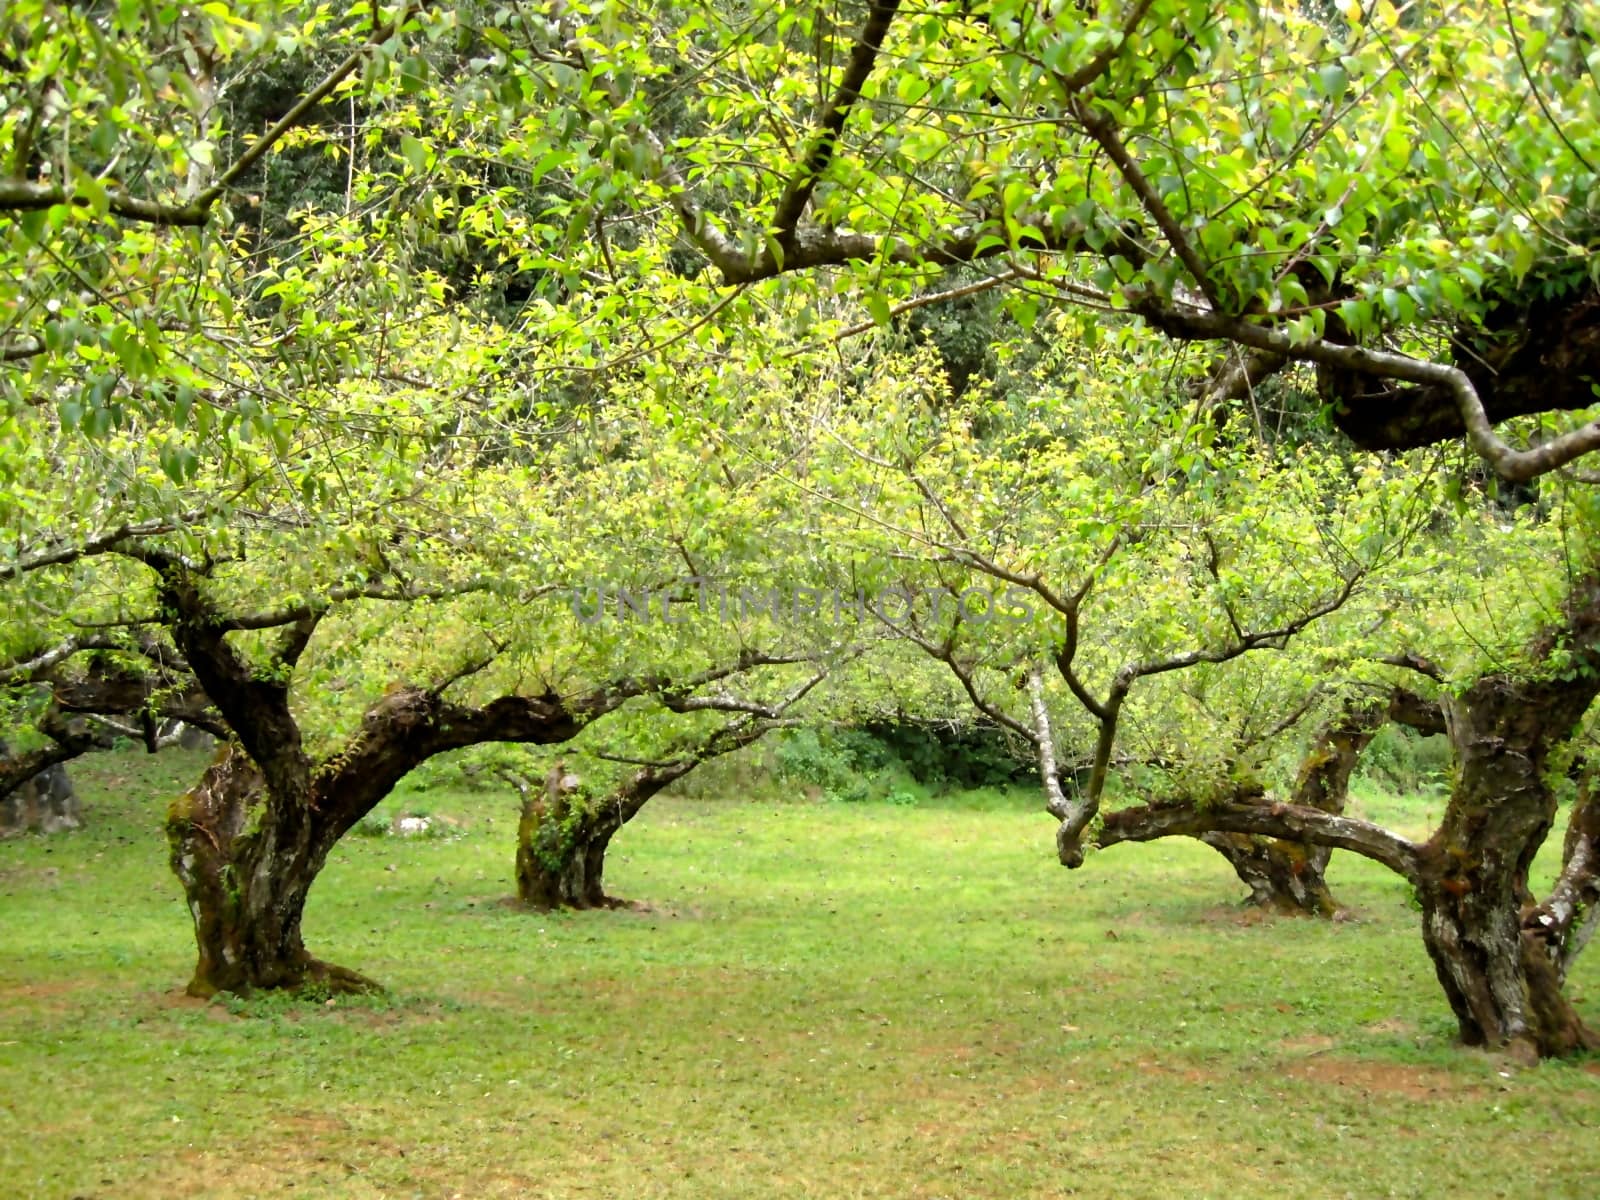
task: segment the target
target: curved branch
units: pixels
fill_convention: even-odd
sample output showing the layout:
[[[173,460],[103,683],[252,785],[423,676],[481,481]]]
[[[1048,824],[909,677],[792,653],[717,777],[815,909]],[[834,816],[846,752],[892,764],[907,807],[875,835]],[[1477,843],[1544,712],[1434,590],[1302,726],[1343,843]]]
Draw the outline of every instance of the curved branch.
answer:
[[[394,22],[373,33],[372,38],[344,59],[220,175],[217,180],[187,204],[169,204],[136,196],[119,187],[106,190],[108,211],[117,217],[161,226],[196,227],[206,225],[217,202],[229,188],[361,64],[371,51],[399,30],[411,14],[410,5],[403,5]],[[89,199],[60,185],[33,181],[0,179],[0,213],[35,211],[63,204],[88,205]]]
[[[1283,332],[1216,312],[1179,304],[1166,305],[1147,297],[1134,304],[1133,309],[1158,330],[1181,340],[1224,340],[1298,360],[1416,384],[1445,387],[1454,399],[1472,450],[1508,482],[1526,482],[1600,448],[1600,421],[1589,422],[1528,450],[1518,452],[1495,434],[1473,380],[1460,368],[1390,352],[1318,339],[1300,344]]]
[[[1146,177],[1121,140],[1111,119],[1081,104],[1074,107],[1086,132],[1105,152],[1139,200],[1213,309],[1223,307],[1208,265],[1201,256],[1191,239]]]
[[[0,685],[37,682],[45,678],[56,666],[81,652],[92,650],[115,650],[125,648],[125,644],[117,639],[101,636],[70,637],[55,646],[42,651],[30,652],[28,657],[18,659],[0,668]]]
[[[1067,96],[1072,96],[1088,87],[1100,78],[1110,66],[1153,4],[1153,0],[1137,0],[1123,24],[1121,30],[1122,37],[1115,41],[1111,41],[1083,67],[1067,76],[1057,78]]]
[[[1585,773],[1579,799],[1571,815],[1564,846],[1562,870],[1547,900],[1524,919],[1523,928],[1544,943],[1562,980],[1600,925],[1600,797],[1595,796],[1593,771]]]
[[[1421,847],[1373,823],[1298,805],[1250,803],[1236,800],[1203,808],[1187,804],[1155,804],[1125,809],[1105,814],[1094,844],[1104,848],[1123,842],[1142,842],[1170,836],[1199,837],[1208,833],[1232,833],[1253,834],[1348,850],[1385,865],[1409,881],[1417,882],[1421,871]]]
[[[209,510],[198,509],[170,518],[158,518],[136,523],[130,522],[96,535],[80,543],[69,543],[59,540],[45,543],[45,547],[20,556],[12,562],[0,564],[0,581],[8,580],[32,571],[59,565],[68,565],[81,559],[102,554],[123,552],[124,544],[138,538],[169,533],[200,520]]]

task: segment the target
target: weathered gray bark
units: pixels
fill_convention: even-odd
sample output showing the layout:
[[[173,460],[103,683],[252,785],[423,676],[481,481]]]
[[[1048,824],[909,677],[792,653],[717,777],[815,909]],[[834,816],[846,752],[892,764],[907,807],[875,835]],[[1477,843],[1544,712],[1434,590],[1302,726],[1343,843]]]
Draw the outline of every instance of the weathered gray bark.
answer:
[[[83,822],[80,803],[63,762],[57,762],[38,772],[0,798],[0,836],[31,832],[47,834],[80,828]],[[7,755],[4,743],[0,741],[0,758]]]

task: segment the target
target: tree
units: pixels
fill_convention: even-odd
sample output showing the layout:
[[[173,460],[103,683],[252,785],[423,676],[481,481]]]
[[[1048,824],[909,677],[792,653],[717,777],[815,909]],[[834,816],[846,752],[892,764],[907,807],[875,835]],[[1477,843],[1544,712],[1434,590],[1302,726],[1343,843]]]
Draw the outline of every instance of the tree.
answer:
[[[1307,751],[1299,795],[1336,812],[1365,731],[1355,716],[1368,700],[1331,690],[1320,680],[1359,650],[1407,580],[1429,568],[1407,548],[1433,516],[1434,476],[1424,461],[1365,468],[1335,450],[1283,452],[1227,427],[1149,409],[1161,365],[1069,344],[1036,362],[1013,399],[979,384],[954,403],[935,358],[891,355],[841,369],[785,434],[761,433],[762,414],[727,435],[743,455],[809,462],[805,487],[827,487],[836,509],[828,542],[856,556],[855,580],[881,592],[902,591],[886,624],[950,670],[970,704],[1029,746],[1042,741],[1032,716],[1002,698],[1041,654],[1073,700],[1052,773],[1062,789],[1098,798],[1124,774],[1193,796],[1271,786],[1266,758],[1298,723],[1326,712],[1325,737]],[[1326,858],[1310,848],[1210,837],[1259,898],[1291,910],[1331,913],[1335,905],[1320,877]],[[1230,676],[1222,665],[1258,653],[1278,663]],[[1322,661],[1281,651],[1310,639]],[[1051,801],[1059,819],[1067,815],[1064,793]]]
[[[378,5],[352,13],[341,30],[323,12],[302,23],[293,3],[250,3],[160,14],[132,5],[61,5],[48,0],[17,0],[0,25],[0,61],[6,119],[0,129],[7,169],[0,177],[0,214],[39,214],[21,225],[29,238],[73,220],[75,211],[162,227],[204,227],[263,157],[364,66],[386,56],[386,44],[414,17],[413,5],[399,4],[391,20],[381,21]],[[326,37],[325,49],[353,46],[275,122],[222,163],[218,143],[239,142],[238,131],[225,129],[221,92],[239,63],[266,54],[285,56]]]
[[[228,752],[170,812],[167,825],[174,870],[182,883],[194,918],[199,960],[188,990],[195,995],[319,984],[333,990],[369,990],[377,985],[351,970],[316,960],[305,950],[300,927],[306,897],[334,844],[387,795],[408,771],[436,754],[488,741],[552,744],[568,740],[589,722],[634,696],[664,688],[687,689],[755,664],[749,660],[674,680],[620,678],[577,695],[498,696],[484,704],[454,703],[441,695],[448,683],[400,688],[363,714],[359,733],[330,760],[312,764],[297,747],[261,751],[267,765],[257,767],[255,753]],[[256,711],[264,718],[289,721],[284,709],[263,705]],[[264,728],[247,726],[249,739],[259,745]]]
[[[796,8],[737,22],[660,7],[590,25],[574,14],[537,57],[562,61],[578,90],[607,100],[590,125],[590,174],[575,179],[584,213],[670,211],[706,267],[735,290],[792,273],[848,267],[842,287],[858,286],[875,320],[987,286],[1010,289],[1016,314],[1030,324],[1044,299],[1129,316],[1162,339],[1221,343],[1206,392],[1211,403],[1243,401],[1261,380],[1295,362],[1313,366],[1336,425],[1361,447],[1398,449],[1461,436],[1505,480],[1529,480],[1600,447],[1600,425],[1582,420],[1562,433],[1528,422],[1502,437],[1495,425],[1520,415],[1590,407],[1595,366],[1592,214],[1565,198],[1592,194],[1600,143],[1583,56],[1594,35],[1587,11],[1531,12],[1448,3],[1406,13],[1380,2],[1324,26],[1291,5],[1265,7],[1231,0],[1135,0],[1090,11],[999,0],[911,13],[894,0],[874,0],[853,29]],[[950,267],[983,269],[956,289],[940,277]]]
[[[617,903],[604,889],[605,857],[612,838],[655,796],[708,761],[750,746],[774,729],[796,724],[787,714],[827,676],[825,667],[776,702],[768,703],[722,692],[686,697],[665,696],[659,703],[665,713],[630,714],[635,743],[642,732],[661,748],[643,758],[644,749],[634,745],[627,754],[613,749],[592,749],[584,756],[606,771],[599,786],[568,768],[575,758],[567,754],[550,767],[541,786],[517,773],[506,772],[522,797],[515,864],[518,900],[536,909],[609,907]],[[721,714],[708,730],[702,720],[674,736],[661,728],[665,716],[696,713]],[[617,722],[610,722],[605,731],[614,736]]]
[[[25,832],[52,833],[82,827],[81,811],[75,790],[63,764],[57,763],[27,778],[0,796],[0,837]],[[9,757],[9,749],[0,741],[0,757]]]
[[[589,132],[631,182],[579,192],[582,212],[671,213],[710,273],[735,290],[718,307],[767,280],[836,267],[882,326],[908,310],[992,287],[1010,289],[1017,319],[1033,325],[1044,298],[1099,310],[1077,327],[1084,338],[1126,314],[1165,345],[1220,342],[1226,353],[1195,371],[1185,398],[1202,409],[1251,400],[1259,382],[1295,363],[1312,366],[1335,425],[1363,449],[1405,448],[1461,436],[1502,480],[1525,481],[1560,470],[1600,446],[1600,426],[1581,414],[1594,400],[1592,215],[1566,197],[1593,194],[1600,142],[1585,66],[1589,16],[1440,5],[1404,15],[1380,2],[1327,29],[1291,10],[1192,0],[1136,0],[1111,15],[1050,14],[1016,3],[962,5],[915,17],[884,0],[846,34],[794,11],[740,26],[687,22],[675,42],[647,34],[667,9],[622,26],[569,28],[551,52],[610,103]],[[1437,863],[1429,867],[1428,940],[1467,1038],[1562,1053],[1587,1037],[1506,928],[1520,886],[1495,857],[1524,861],[1548,824],[1547,791],[1526,769],[1564,742],[1587,702],[1581,686],[1547,687],[1549,641],[1532,640],[1520,665],[1473,676],[1454,729],[1488,723],[1484,745],[1460,744],[1460,808],[1439,835],[1473,865],[1450,885],[1473,901],[1449,901]],[[1411,878],[1422,868],[1387,835],[1323,810],[1284,804],[1177,805],[1151,828],[1302,838],[1370,853]],[[1060,672],[1102,731],[1095,776],[1104,780],[1108,744],[1134,683],[1223,653],[1170,651],[1127,663],[1100,694]],[[1059,795],[1062,860],[1076,866],[1099,803]],[[1068,625],[1053,655],[1075,669],[1080,592],[1044,597]],[[1300,627],[1235,625],[1232,647],[1272,646]],[[1576,645],[1585,620],[1582,583],[1550,630]],[[1579,423],[1554,433],[1544,421],[1502,422],[1571,407]],[[1512,736],[1506,695],[1542,714]],[[989,562],[1030,588],[1047,574]],[[722,50],[738,62],[739,87],[717,74]],[[1492,802],[1486,785],[1496,772],[1509,793]],[[959,487],[937,493],[936,509],[965,497]],[[1102,586],[1080,567],[1068,577]]]
[[[812,413],[793,427],[817,432],[806,450],[811,479],[827,479],[837,520],[831,542],[876,547],[907,594],[944,605],[908,604],[883,622],[949,669],[978,710],[1036,745],[1063,864],[1083,866],[1088,848],[1175,834],[1200,837],[1234,852],[1289,841],[1313,879],[1325,856],[1306,847],[1345,848],[1387,864],[1416,889],[1424,910],[1423,936],[1467,1041],[1562,1055],[1592,1040],[1562,994],[1555,964],[1567,962],[1576,908],[1569,899],[1538,911],[1526,885],[1526,867],[1556,816],[1549,776],[1600,683],[1590,661],[1594,589],[1583,554],[1591,511],[1583,487],[1512,520],[1448,501],[1427,457],[1381,464],[1266,446],[1235,429],[1150,414],[1138,367],[1102,362],[1070,410],[1036,394],[1034,407],[1011,413],[980,393],[951,405],[931,361],[900,358],[876,364],[859,390],[818,388]],[[1342,788],[1361,744],[1386,713],[1429,729],[1449,728],[1459,775],[1440,833],[1422,846],[1340,811]],[[1272,795],[1260,748],[1316,708],[1318,698],[1333,709],[1292,793]],[[1494,613],[1498,627],[1458,634],[1448,676],[1429,617],[1466,601]],[[1263,687],[1276,688],[1266,707],[1285,718],[1234,736],[1229,687]],[[1586,808],[1570,840],[1564,897],[1587,888]],[[1431,701],[1405,690],[1395,672],[1461,681],[1461,692]],[[1080,787],[1057,748],[1091,742],[1091,769]],[[1362,662],[1381,664],[1377,697],[1360,689]],[[799,454],[785,432],[764,445],[776,461]],[[748,455],[758,434],[742,428],[731,435]],[[1155,767],[1119,789],[1115,775]],[[1524,582],[1516,596],[1497,585],[1509,576]],[[1015,589],[973,597],[982,583]]]
[[[1393,721],[1431,735],[1445,732],[1441,707],[1397,686],[1384,698],[1357,691],[1320,725],[1299,765],[1288,803],[1341,816],[1347,803],[1349,783],[1362,752],[1386,723]],[[1331,855],[1330,847],[1246,833],[1207,831],[1196,836],[1223,855],[1251,891],[1250,902],[1258,906],[1296,914],[1334,916],[1342,908],[1328,888],[1324,874]]]
[[[737,624],[712,637],[717,616],[690,608],[676,619],[585,622],[582,591],[589,573],[658,607],[684,572],[660,566],[665,549],[694,557],[693,539],[671,540],[683,476],[670,473],[671,446],[658,445],[650,468],[657,490],[632,502],[656,520],[640,523],[617,485],[646,464],[626,458],[590,467],[558,485],[533,486],[527,472],[496,467],[470,472],[470,493],[482,517],[526,505],[518,536],[464,543],[441,535],[440,518],[462,533],[463,510],[426,501],[389,512],[378,529],[380,549],[357,576],[348,557],[324,549],[306,561],[314,586],[298,593],[287,570],[305,533],[258,526],[244,554],[188,556],[148,539],[120,544],[117,553],[149,568],[163,622],[238,743],[168,816],[173,865],[189,899],[201,955],[190,990],[200,993],[319,982],[335,988],[370,986],[359,974],[315,960],[303,947],[299,925],[307,894],[334,844],[416,767],[436,755],[486,742],[557,745],[632,700],[654,696],[670,708],[710,704],[701,692],[736,676],[810,658],[808,650],[764,651],[749,640],[773,627]],[[581,546],[563,537],[555,563],[533,554],[535,521],[569,529],[593,516],[592,540]],[[244,529],[235,518],[223,538],[238,543]],[[439,483],[449,493],[469,480],[447,475]],[[406,529],[406,515],[430,519],[427,529]],[[262,608],[256,596],[281,596],[276,607]],[[364,538],[352,549],[363,559],[372,545]]]
[[[1531,669],[1487,671],[1442,700],[1458,774],[1441,824],[1426,843],[1414,843],[1369,822],[1287,805],[1146,805],[1107,814],[1092,842],[1100,846],[1196,832],[1250,833],[1345,848],[1381,863],[1408,880],[1422,902],[1423,937],[1466,1044],[1504,1046],[1534,1055],[1558,1055],[1595,1047],[1596,1040],[1561,991],[1568,966],[1587,940],[1586,917],[1572,898],[1595,891],[1591,806],[1588,796],[1572,815],[1560,882],[1542,905],[1529,891],[1528,866],[1556,820],[1556,800],[1549,773],[1600,688],[1592,660],[1596,652],[1597,584],[1591,575],[1576,582],[1559,618],[1527,647]]]
[[[133,637],[109,633],[70,637],[48,649],[29,648],[0,669],[0,701],[5,704],[16,747],[0,742],[0,797],[10,813],[0,824],[5,829],[36,827],[46,830],[78,826],[76,800],[63,766],[86,752],[111,749],[123,741],[142,742],[150,753],[178,743],[175,722],[225,737],[225,726],[174,650],[148,634]]]

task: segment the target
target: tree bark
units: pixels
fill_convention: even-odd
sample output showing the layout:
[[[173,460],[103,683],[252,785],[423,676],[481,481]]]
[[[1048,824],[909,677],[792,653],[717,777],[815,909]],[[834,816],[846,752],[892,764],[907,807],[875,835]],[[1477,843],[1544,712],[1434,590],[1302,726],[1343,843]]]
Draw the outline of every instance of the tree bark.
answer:
[[[1491,423],[1526,414],[1588,408],[1594,403],[1593,383],[1600,378],[1600,290],[1587,284],[1559,296],[1507,297],[1490,306],[1480,329],[1459,328],[1452,340],[1452,361],[1473,381]],[[1361,448],[1371,450],[1409,449],[1461,436],[1466,429],[1450,390],[1439,386],[1418,386],[1322,366],[1318,384],[1323,399],[1331,403],[1335,425]]]
[[[1344,908],[1333,896],[1326,882],[1324,872],[1331,853],[1327,849],[1258,835],[1206,833],[1198,839],[1220,853],[1251,892],[1243,903],[1285,915],[1332,917]]]
[[[321,984],[332,991],[371,991],[377,985],[354,972],[315,960],[305,948],[300,927],[306,899],[333,843],[327,823],[305,798],[270,794],[260,770],[238,747],[226,744],[198,784],[170,807],[166,826],[171,852],[171,866],[182,884],[194,924],[198,961],[187,992],[204,997],[222,991],[245,994],[256,988],[300,988]]]
[[[1536,923],[1527,919],[1538,911],[1528,887],[1528,868],[1556,819],[1557,800],[1545,776],[1550,750],[1568,740],[1598,689],[1586,671],[1569,680],[1524,681],[1497,675],[1482,677],[1451,703],[1451,738],[1456,751],[1458,780],[1439,830],[1424,848],[1416,889],[1422,906],[1424,941],[1466,1044],[1510,1047],[1536,1056],[1557,1056],[1600,1045],[1564,996],[1562,967],[1552,957]]]
[[[569,774],[559,762],[551,771],[543,788],[526,788],[519,822],[515,870],[519,901],[537,910],[607,908],[618,904],[604,892],[605,856],[614,835],[669,781],[654,784],[643,778],[649,771],[640,771],[599,802],[585,803],[578,788],[577,777]]]
[[[202,590],[203,572],[163,551],[142,544],[127,551],[159,572],[161,602],[171,614],[171,631],[189,667],[236,739],[168,816],[173,868],[183,886],[195,927],[198,959],[189,989],[192,994],[323,985],[335,990],[375,988],[364,976],[310,957],[302,941],[301,920],[307,896],[333,845],[390,793],[410,770],[439,753],[491,741],[548,745],[568,741],[590,721],[639,696],[669,689],[680,705],[690,706],[694,689],[758,666],[804,661],[801,656],[773,657],[746,649],[731,661],[684,678],[625,677],[577,695],[504,695],[477,706],[455,703],[441,694],[453,679],[433,687],[395,686],[364,713],[359,727],[337,752],[318,762],[305,753],[299,724],[289,701],[289,681],[327,606],[299,605],[277,613],[228,618],[219,613]],[[226,636],[237,629],[279,629],[272,664],[261,669],[233,649]]]
[[[1524,919],[1523,929],[1540,941],[1563,983],[1570,968],[1600,926],[1600,796],[1595,792],[1596,767],[1589,763],[1580,776],[1578,797],[1570,818],[1564,843],[1562,871],[1547,901]]]
[[[642,765],[598,801],[585,801],[580,794],[580,780],[557,761],[540,790],[517,781],[523,799],[515,865],[519,901],[535,909],[614,907],[622,903],[604,893],[605,856],[613,836],[658,793],[705,762],[753,743],[775,728],[791,723],[782,716],[824,677],[821,672],[781,702],[769,706],[722,696],[715,702],[741,714],[672,759]],[[683,707],[697,707],[691,699]]]
[[[1528,886],[1528,867],[1554,824],[1558,804],[1550,780],[1553,753],[1568,742],[1600,690],[1600,573],[1574,583],[1563,613],[1529,648],[1527,669],[1482,675],[1463,691],[1444,700],[1436,717],[1431,705],[1401,691],[1391,702],[1391,714],[1404,707],[1418,720],[1446,728],[1456,757],[1456,778],[1442,823],[1428,843],[1418,846],[1370,822],[1299,805],[1266,803],[1247,795],[1204,808],[1191,804],[1151,804],[1105,814],[1095,840],[1101,847],[1174,835],[1257,834],[1352,850],[1390,867],[1413,885],[1422,907],[1422,937],[1465,1043],[1503,1048],[1528,1058],[1558,1056],[1600,1047],[1600,1038],[1585,1025],[1563,992],[1565,973],[1595,927],[1594,903],[1600,896],[1600,812],[1587,785],[1569,824],[1563,872],[1548,901],[1537,905]]]
[[[12,755],[0,740],[0,837],[30,832],[48,834],[80,828],[83,822],[80,803],[66,770],[64,759],[53,761],[34,773],[22,775],[32,763],[53,757],[51,751],[69,757],[58,742],[41,753]]]
[[[227,745],[196,787],[172,807],[167,824],[172,868],[182,883],[194,923],[199,958],[189,988],[191,994],[325,986],[331,990],[368,990],[378,986],[358,973],[314,959],[305,949],[300,928],[306,898],[333,845],[384,798],[411,769],[434,754],[487,739],[542,743],[566,741],[582,727],[582,720],[555,698],[502,697],[479,709],[452,704],[423,689],[401,687],[383,698],[364,715],[361,727],[340,752],[321,764],[297,764],[298,737],[287,747],[262,738],[262,729],[254,729],[262,753],[276,758],[276,780],[235,744]]]
[[[1245,903],[1290,915],[1332,917],[1343,909],[1326,884],[1325,871],[1332,852],[1329,847],[1251,834],[1212,832],[1201,835],[1200,840],[1220,852],[1251,892]],[[1347,798],[1349,781],[1363,751],[1388,717],[1377,703],[1354,705],[1329,720],[1319,731],[1300,767],[1292,803],[1336,815],[1343,812]]]

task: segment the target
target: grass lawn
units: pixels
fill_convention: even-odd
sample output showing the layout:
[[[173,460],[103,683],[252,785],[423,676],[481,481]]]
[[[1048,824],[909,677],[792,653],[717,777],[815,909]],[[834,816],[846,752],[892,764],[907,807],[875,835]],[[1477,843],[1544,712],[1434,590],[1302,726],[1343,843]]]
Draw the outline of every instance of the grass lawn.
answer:
[[[453,839],[347,838],[313,893],[305,929],[313,952],[383,980],[393,992],[384,1000],[196,1002],[180,994],[194,960],[190,929],[158,825],[175,780],[193,780],[200,757],[102,757],[76,771],[92,825],[77,835],[0,842],[0,1195],[27,1197],[1022,1197],[1600,1197],[1600,1063],[1550,1063],[1531,1070],[1451,1046],[1452,1025],[1399,880],[1349,855],[1336,855],[1331,880],[1357,922],[1249,921],[1232,905],[1242,890],[1215,853],[1188,841],[1114,848],[1071,874],[1054,864],[1050,824],[1029,796],[949,798],[914,807],[659,798],[617,840],[607,877],[612,890],[648,908],[550,917],[508,908],[515,804],[509,795],[402,795],[389,804],[459,817],[464,829]],[[1600,1025],[1600,953],[1581,963],[1572,991]],[[1423,815],[1378,795],[1361,802],[1402,823]]]

